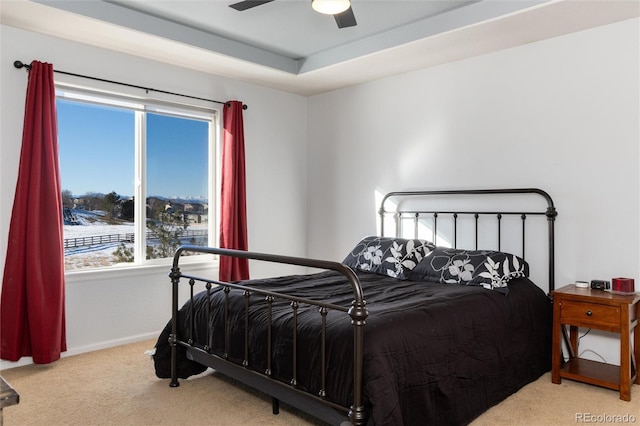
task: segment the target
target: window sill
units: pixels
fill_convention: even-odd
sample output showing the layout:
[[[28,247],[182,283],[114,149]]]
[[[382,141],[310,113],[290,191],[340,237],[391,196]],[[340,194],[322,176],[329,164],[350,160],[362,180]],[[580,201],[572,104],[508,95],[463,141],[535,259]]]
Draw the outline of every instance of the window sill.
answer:
[[[65,273],[65,281],[67,284],[72,283],[94,281],[103,281],[106,279],[113,279],[143,277],[151,275],[163,274],[168,277],[172,267],[172,262],[167,263],[138,265],[75,271]],[[213,260],[210,258],[201,260],[183,260],[179,265],[181,269],[188,268],[189,273],[195,272],[206,271],[210,273],[218,270],[218,263],[217,259]]]

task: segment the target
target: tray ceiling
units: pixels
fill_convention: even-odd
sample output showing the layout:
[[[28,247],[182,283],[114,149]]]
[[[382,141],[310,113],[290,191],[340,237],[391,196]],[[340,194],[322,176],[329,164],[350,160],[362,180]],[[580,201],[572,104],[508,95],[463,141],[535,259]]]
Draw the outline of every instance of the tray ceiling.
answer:
[[[239,1],[201,0],[104,0],[82,1],[52,0],[13,0],[2,4],[0,11],[3,24],[43,33],[170,63],[305,95],[310,95],[358,83],[481,54],[639,16],[640,8],[637,2],[622,1],[486,0],[415,0],[411,1],[351,0],[357,26],[339,29],[332,17],[312,11],[309,0],[277,0],[240,12],[228,6]]]

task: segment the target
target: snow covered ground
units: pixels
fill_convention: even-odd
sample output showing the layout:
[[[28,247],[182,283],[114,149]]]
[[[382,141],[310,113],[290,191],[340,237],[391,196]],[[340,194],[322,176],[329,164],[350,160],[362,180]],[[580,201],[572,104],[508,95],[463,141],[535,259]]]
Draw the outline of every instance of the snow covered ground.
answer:
[[[64,240],[76,238],[118,234],[129,234],[134,233],[134,223],[127,223],[114,225],[106,223],[102,218],[105,212],[95,211],[72,210],[79,224],[77,225],[64,225]],[[67,271],[80,269],[111,266],[116,264],[113,254],[121,243],[118,242],[108,243],[88,246],[72,247],[65,250],[65,270]],[[189,226],[190,230],[199,229],[207,229],[207,224],[194,224]],[[125,242],[125,246],[130,249],[133,249],[133,243]]]
[[[64,225],[64,240],[69,239],[104,235],[134,233],[134,224],[130,223],[117,225],[108,224],[100,219],[105,213],[98,211],[92,211],[72,210],[79,224],[77,225]],[[112,243],[88,246],[74,247],[65,250],[65,271],[88,268],[109,266],[115,264],[112,254],[117,248],[119,243]],[[132,244],[128,243],[128,247],[132,249]]]

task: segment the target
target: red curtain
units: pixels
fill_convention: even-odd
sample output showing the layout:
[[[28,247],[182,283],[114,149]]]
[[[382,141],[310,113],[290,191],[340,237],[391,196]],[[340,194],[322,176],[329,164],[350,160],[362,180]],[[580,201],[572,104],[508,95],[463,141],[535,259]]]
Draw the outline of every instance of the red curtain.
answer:
[[[220,247],[233,249],[248,250],[246,210],[246,189],[244,135],[243,120],[243,104],[238,101],[229,101],[223,109],[223,120],[221,203]],[[221,256],[219,266],[219,277],[221,281],[235,281],[249,278],[248,260]]]
[[[23,356],[32,356],[34,363],[43,364],[59,360],[61,352],[66,351],[64,267],[63,224],[57,138],[57,127],[53,65],[34,61],[29,72],[19,170],[8,238],[8,244],[0,299],[0,358],[15,362]]]

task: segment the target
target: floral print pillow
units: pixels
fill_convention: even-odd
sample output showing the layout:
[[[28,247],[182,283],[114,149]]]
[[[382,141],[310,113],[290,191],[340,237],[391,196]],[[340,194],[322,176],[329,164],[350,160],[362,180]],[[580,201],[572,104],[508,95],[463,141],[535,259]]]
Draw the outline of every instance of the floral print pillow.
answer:
[[[409,274],[425,257],[435,247],[432,243],[418,239],[407,239],[386,237],[370,236],[362,239],[351,251],[342,263],[356,270],[386,275],[398,279],[405,280],[409,278]]]
[[[504,293],[508,292],[507,284],[513,278],[529,276],[529,265],[519,257],[508,253],[486,250],[466,250],[437,247],[433,252],[411,271],[410,278],[414,280],[437,281],[446,284],[478,285],[488,289],[500,291]]]

